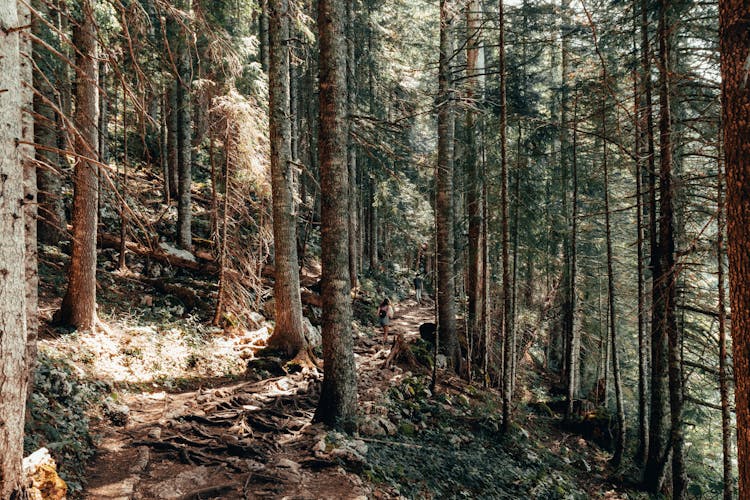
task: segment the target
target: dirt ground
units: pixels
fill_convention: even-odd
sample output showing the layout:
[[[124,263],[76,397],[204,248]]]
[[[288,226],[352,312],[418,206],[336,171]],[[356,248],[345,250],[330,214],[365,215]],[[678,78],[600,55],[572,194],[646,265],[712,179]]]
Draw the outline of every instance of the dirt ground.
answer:
[[[152,499],[265,498],[320,499],[392,498],[395,493],[364,481],[354,472],[363,465],[361,448],[367,439],[341,437],[341,442],[333,442],[324,426],[312,423],[322,373],[313,369],[260,380],[234,381],[223,385],[177,393],[159,392],[126,393],[120,401],[129,408],[127,424],[121,427],[108,424],[97,431],[103,436],[98,445],[98,452],[88,471],[87,499]],[[389,387],[408,375],[401,367],[383,368],[392,343],[384,344],[380,329],[371,328],[357,335],[355,351],[362,418],[366,421],[377,408],[377,402]],[[419,325],[433,320],[432,304],[420,305],[410,299],[397,305],[395,318],[391,323],[392,338],[402,333],[407,341],[417,338]]]

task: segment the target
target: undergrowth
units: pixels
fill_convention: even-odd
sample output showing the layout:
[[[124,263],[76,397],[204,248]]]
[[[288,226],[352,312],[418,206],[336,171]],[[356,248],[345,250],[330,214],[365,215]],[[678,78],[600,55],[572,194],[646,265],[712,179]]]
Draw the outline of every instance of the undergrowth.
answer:
[[[385,483],[407,498],[506,498],[569,499],[588,498],[587,493],[579,488],[575,480],[575,471],[537,442],[524,429],[514,428],[507,436],[500,433],[499,407],[495,397],[489,394],[479,394],[470,401],[466,395],[444,394],[432,395],[425,385],[426,379],[411,378],[389,392],[389,413],[401,419],[397,436],[369,443],[368,453],[368,477],[376,482]]]
[[[48,448],[56,461],[59,474],[67,483],[70,496],[76,498],[82,492],[86,463],[95,454],[95,438],[91,433],[90,416],[109,391],[108,385],[103,382],[83,382],[75,376],[71,367],[65,360],[52,357],[41,351],[38,356],[34,391],[28,400],[23,454],[27,455],[42,447]]]

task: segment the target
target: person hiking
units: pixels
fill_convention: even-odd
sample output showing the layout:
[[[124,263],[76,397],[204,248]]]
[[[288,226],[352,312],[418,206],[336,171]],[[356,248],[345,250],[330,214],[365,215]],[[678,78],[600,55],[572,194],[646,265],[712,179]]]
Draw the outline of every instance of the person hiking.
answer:
[[[423,287],[424,283],[423,284],[423,279],[420,273],[417,273],[413,281],[415,292],[415,297],[417,302],[421,305]]]
[[[380,305],[377,312],[378,313],[379,323],[383,330],[383,339],[387,344],[388,330],[390,321],[393,317],[394,313],[393,309],[388,298],[385,298]]]

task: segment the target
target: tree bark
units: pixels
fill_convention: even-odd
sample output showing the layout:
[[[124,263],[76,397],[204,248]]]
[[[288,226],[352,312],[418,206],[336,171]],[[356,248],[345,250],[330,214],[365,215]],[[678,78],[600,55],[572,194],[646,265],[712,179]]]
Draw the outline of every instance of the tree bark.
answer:
[[[259,22],[258,26],[259,30],[259,56],[262,70],[265,72],[269,72],[269,44],[270,40],[269,11],[269,0],[261,0],[259,1],[261,11],[259,17]]]
[[[453,53],[451,32],[454,14],[453,0],[440,0],[440,46],[438,80],[438,154],[436,170],[437,253],[438,281],[438,322],[440,341],[453,370],[458,371],[460,367],[460,354],[457,335],[455,313],[455,285],[453,267],[454,254],[453,201],[453,160],[454,136],[453,93],[450,62]]]
[[[354,38],[355,34],[353,2],[346,2],[347,24],[347,70],[346,74],[347,88],[347,159],[349,176],[349,205],[348,209],[349,229],[349,266],[350,286],[355,289],[358,285],[358,277],[359,247],[357,237],[359,219],[358,215],[357,174],[357,162],[356,145],[352,139],[354,123],[353,118],[356,106],[356,74],[357,64],[355,58]]]
[[[27,308],[25,294],[18,291],[25,289],[24,172],[22,153],[25,147],[17,143],[22,137],[23,108],[32,104],[24,101],[27,97],[22,84],[21,32],[19,28],[26,20],[20,17],[16,2],[11,0],[0,5],[0,49],[0,111],[0,187],[2,191],[0,198],[0,234],[4,235],[0,243],[0,360],[3,368],[0,372],[0,498],[9,498],[13,495],[21,493],[21,467],[23,455],[24,417],[28,370],[25,357]]]
[[[30,391],[33,387],[37,353],[38,313],[38,273],[37,228],[38,208],[37,199],[37,166],[34,143],[36,119],[34,113],[34,77],[32,39],[26,34],[21,36],[21,52],[22,112],[22,138],[24,143],[20,150],[21,158],[23,163],[24,199],[25,281],[26,316],[26,359],[27,387]],[[31,11],[26,2],[18,2],[18,16],[22,27],[33,25]]]
[[[750,93],[748,89],[747,61],[750,56],[750,6],[746,0],[719,0],[720,36],[724,147],[727,194],[727,218],[731,320],[735,382],[735,397],[737,413],[739,498],[750,498],[750,238],[747,231],[750,226],[750,143],[747,139],[750,135]]]
[[[168,85],[166,100],[168,110],[166,117],[166,146],[168,181],[170,197],[173,201],[179,198],[179,177],[177,145],[178,141],[177,109],[178,105],[177,96],[177,88],[179,84],[176,80]]]
[[[352,313],[348,267],[348,199],[349,189],[346,144],[346,47],[344,31],[345,5],[344,0],[320,0],[318,4],[318,21],[320,56],[320,98],[319,145],[321,200],[321,217],[322,291],[323,307],[322,324],[324,376],[320,399],[314,418],[329,425],[349,429],[354,427],[357,408],[357,385],[351,326]]]
[[[300,296],[299,267],[296,243],[296,220],[293,204],[293,166],[291,160],[291,124],[289,114],[289,49],[287,45],[290,34],[289,24],[290,8],[288,0],[268,0],[269,28],[269,127],[270,131],[272,186],[275,278],[274,289],[276,327],[269,341],[269,347],[283,351],[290,358],[306,347],[302,318],[302,309]]]
[[[78,132],[75,136],[75,150],[78,156],[75,165],[74,175],[73,224],[73,241],[70,267],[68,271],[68,287],[56,319],[58,323],[82,329],[91,329],[96,323],[96,242],[98,211],[98,130],[98,50],[95,30],[94,9],[92,0],[83,0],[81,8],[82,18],[75,26],[73,32],[73,42],[76,48],[76,109],[74,119]]]

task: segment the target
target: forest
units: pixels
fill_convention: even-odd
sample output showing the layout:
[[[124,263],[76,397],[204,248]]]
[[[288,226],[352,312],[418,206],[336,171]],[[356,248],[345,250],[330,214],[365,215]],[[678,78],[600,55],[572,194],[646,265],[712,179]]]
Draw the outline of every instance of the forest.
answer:
[[[623,499],[750,498],[750,1],[729,0],[0,0],[0,499],[416,498]]]

